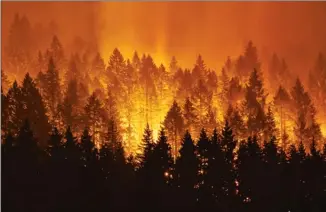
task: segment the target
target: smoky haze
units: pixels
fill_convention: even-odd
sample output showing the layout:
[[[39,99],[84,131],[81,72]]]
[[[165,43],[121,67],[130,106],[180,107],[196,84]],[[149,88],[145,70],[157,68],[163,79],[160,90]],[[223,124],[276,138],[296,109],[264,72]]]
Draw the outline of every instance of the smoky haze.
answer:
[[[326,50],[326,2],[115,2],[2,2],[2,41],[4,46],[15,13],[26,14],[33,26],[36,22],[47,24],[53,19],[58,25],[58,36],[64,45],[68,45],[73,39],[77,35],[86,40],[96,42],[106,62],[114,47],[120,48],[123,54],[130,58],[135,49],[140,53],[148,53],[152,54],[156,62],[168,63],[172,55],[175,55],[181,65],[191,68],[195,61],[197,54],[201,54],[209,67],[219,71],[228,55],[233,59],[243,52],[245,44],[251,39],[258,48],[260,58],[265,65],[273,52],[286,59],[291,71],[303,76],[312,65],[317,56],[318,52]]]

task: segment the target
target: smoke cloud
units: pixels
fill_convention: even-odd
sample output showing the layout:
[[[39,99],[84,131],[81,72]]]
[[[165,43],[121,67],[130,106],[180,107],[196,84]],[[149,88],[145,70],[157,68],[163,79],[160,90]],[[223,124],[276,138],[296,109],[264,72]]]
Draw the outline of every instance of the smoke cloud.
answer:
[[[173,54],[182,66],[192,67],[198,54],[201,54],[209,67],[219,71],[227,57],[235,58],[244,51],[245,44],[250,40],[257,46],[260,58],[265,66],[273,51],[288,62],[291,71],[303,76],[307,73],[317,56],[318,52],[326,50],[326,2],[2,2],[2,44],[4,45],[15,13],[25,14],[32,24],[38,23],[47,24],[53,19],[58,25],[58,36],[63,44],[68,45],[77,35],[86,40],[96,42],[100,51],[107,61],[114,47],[118,47],[125,56],[130,57],[136,49],[139,53],[150,53],[157,63],[161,62],[168,63]]]

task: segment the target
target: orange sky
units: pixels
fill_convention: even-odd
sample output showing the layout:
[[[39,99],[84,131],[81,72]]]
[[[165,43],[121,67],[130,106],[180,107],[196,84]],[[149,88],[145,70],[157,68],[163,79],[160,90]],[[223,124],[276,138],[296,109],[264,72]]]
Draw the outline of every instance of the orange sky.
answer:
[[[74,36],[78,35],[88,40],[92,39],[98,42],[100,50],[107,60],[114,47],[119,47],[124,55],[130,56],[136,48],[140,53],[146,52],[153,54],[155,60],[169,61],[174,54],[183,66],[192,67],[197,54],[201,53],[209,67],[219,70],[224,62],[227,56],[236,57],[241,53],[246,42],[251,39],[258,48],[260,57],[264,61],[274,51],[285,58],[288,62],[291,70],[298,73],[307,71],[316,57],[318,52],[326,50],[326,2],[192,2],[2,2],[2,41],[4,45],[10,24],[16,12],[27,15],[32,23],[40,22],[45,24],[54,19],[60,27],[59,37],[64,44],[70,42]]]

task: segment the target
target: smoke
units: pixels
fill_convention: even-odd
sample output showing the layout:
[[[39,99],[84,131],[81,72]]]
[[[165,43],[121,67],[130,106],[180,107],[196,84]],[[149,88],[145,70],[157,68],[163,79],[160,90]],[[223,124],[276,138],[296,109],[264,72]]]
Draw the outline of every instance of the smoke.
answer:
[[[265,66],[274,51],[288,62],[291,71],[305,77],[317,56],[318,52],[326,50],[326,29],[324,25],[326,20],[326,2],[2,2],[2,41],[4,42],[15,13],[26,14],[32,23],[40,22],[46,24],[53,19],[59,26],[59,37],[64,44],[69,44],[77,34],[87,40],[96,41],[100,51],[107,61],[113,49],[117,46],[125,56],[130,57],[136,49],[139,53],[150,53],[157,63],[162,61],[167,65],[173,54],[178,60],[181,66],[192,67],[198,54],[201,54],[209,67],[219,71],[227,57],[235,58],[243,52],[245,44],[251,39],[258,48],[260,58]]]

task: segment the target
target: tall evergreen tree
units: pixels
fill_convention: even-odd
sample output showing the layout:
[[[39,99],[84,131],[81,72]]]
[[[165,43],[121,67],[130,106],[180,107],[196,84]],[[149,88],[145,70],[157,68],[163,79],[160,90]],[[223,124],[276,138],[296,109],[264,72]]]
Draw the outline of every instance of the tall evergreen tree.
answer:
[[[100,101],[95,94],[94,92],[88,99],[88,101],[84,109],[85,111],[85,125],[89,127],[90,132],[92,136],[96,146],[99,147],[100,145],[100,139],[104,137],[104,135],[100,133],[104,130],[103,124],[105,120],[104,114],[104,110]]]
[[[187,130],[189,130],[190,133],[193,134],[198,125],[198,118],[196,114],[196,110],[191,101],[190,98],[186,98],[183,109],[183,117],[186,131]]]
[[[147,166],[146,163],[151,160],[150,159],[152,156],[154,147],[154,143],[153,139],[152,130],[150,129],[148,123],[144,131],[142,142],[140,148],[142,149],[142,153],[138,155],[138,160],[140,163],[140,167],[145,167]]]
[[[15,136],[18,132],[20,128],[23,124],[23,119],[25,111],[24,112],[24,107],[22,99],[23,98],[21,89],[16,81],[15,80],[12,86],[9,90],[6,96],[7,97],[2,100],[5,100],[1,103],[3,104],[2,113],[3,120],[2,121],[2,125],[7,131],[12,133]]]
[[[239,186],[239,194],[241,198],[244,203],[244,210],[252,211],[253,210],[260,210],[260,206],[259,204],[263,195],[263,183],[261,180],[262,167],[261,156],[261,151],[256,137],[253,138],[249,137],[247,142],[241,142],[239,149],[237,161],[237,168],[238,178],[237,178]]]
[[[197,184],[198,168],[199,162],[195,152],[195,146],[190,134],[187,130],[181,144],[180,152],[180,157],[177,158],[176,165],[175,175],[174,179],[176,180],[176,185],[178,188],[179,193],[181,198],[179,203],[184,209],[188,208],[189,209],[193,208],[194,204],[196,201],[196,190],[193,190]]]
[[[274,117],[273,113],[270,106],[269,105],[267,113],[265,117],[264,130],[264,138],[266,141],[272,138],[272,136],[276,136],[277,135],[277,131]]]
[[[198,166],[199,172],[198,176],[199,192],[198,200],[201,207],[203,207],[206,205],[210,204],[212,199],[208,198],[205,197],[208,195],[210,195],[210,191],[209,184],[207,181],[207,173],[209,165],[208,160],[209,162],[209,150],[211,146],[210,140],[207,135],[205,129],[202,129],[196,147],[196,152],[199,162]]]
[[[265,142],[262,151],[262,171],[263,175],[262,177],[264,182],[274,182],[272,183],[266,183],[264,191],[262,194],[261,201],[260,203],[262,208],[266,205],[270,205],[268,211],[276,211],[281,210],[280,206],[276,203],[282,202],[280,201],[283,200],[278,198],[282,196],[280,187],[275,185],[281,185],[281,165],[280,167],[281,160],[281,156],[279,154],[276,142],[276,139],[273,135],[269,140]]]
[[[173,155],[176,160],[177,155],[178,157],[179,142],[178,142],[183,132],[184,128],[184,123],[181,111],[181,109],[179,106],[175,100],[173,103],[165,118],[164,123],[165,128],[167,131],[168,136],[170,139],[171,145],[173,149]]]
[[[58,104],[62,103],[61,102],[60,80],[58,71],[55,66],[52,56],[49,61],[48,67],[47,71],[44,76],[45,80],[45,84],[43,89],[44,93],[43,98],[44,96],[44,100],[48,107],[50,112],[50,117],[53,119],[55,116],[57,112]],[[51,121],[54,123],[58,120],[53,120]]]
[[[34,81],[27,72],[25,76],[21,90],[22,98],[22,102],[24,106],[24,115],[20,118],[31,120],[31,127],[35,133],[35,135],[38,141],[42,146],[46,143],[48,136],[49,131],[50,132],[51,128],[48,122],[48,118],[46,114],[46,109],[42,98],[36,86]]]
[[[322,139],[321,138],[321,134],[320,127],[317,123],[315,118],[316,112],[315,108],[310,98],[309,94],[305,91],[304,87],[299,79],[297,79],[295,85],[292,89],[291,93],[294,109],[295,107],[296,117],[297,115],[296,122],[296,126],[294,130],[297,137],[300,141],[304,141],[307,142],[311,141],[312,137],[313,137],[318,140]]]

